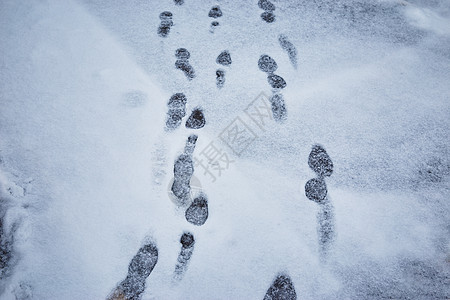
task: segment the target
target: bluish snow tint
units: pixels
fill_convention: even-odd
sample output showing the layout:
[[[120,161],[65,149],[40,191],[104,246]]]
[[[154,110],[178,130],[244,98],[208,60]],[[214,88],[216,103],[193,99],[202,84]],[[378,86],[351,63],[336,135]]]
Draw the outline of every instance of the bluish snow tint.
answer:
[[[137,251],[150,239],[158,246],[158,262],[146,281],[142,299],[263,299],[277,276],[289,276],[298,299],[443,299],[450,297],[450,211],[449,196],[450,155],[449,151],[450,99],[450,6],[448,1],[273,0],[275,20],[271,24],[262,20],[257,1],[213,1],[187,0],[179,6],[172,1],[47,0],[17,1],[0,1],[0,299],[105,299],[127,275],[128,267]],[[199,135],[193,158],[200,159],[211,142],[229,156],[229,165],[214,181],[196,164],[191,183],[194,198],[204,191],[208,200],[208,218],[202,227],[189,223],[171,194],[174,162],[182,154],[188,135]],[[318,235],[318,204],[307,199],[304,188],[307,181],[316,176],[308,165],[308,156],[314,144],[323,145],[335,165],[333,175],[326,178],[327,196],[333,205],[335,237],[325,259],[321,259]],[[207,122],[202,129],[185,128],[186,117],[174,131],[165,130],[169,98],[176,93],[185,93],[187,113],[200,106]],[[268,117],[258,127],[244,112],[262,92],[268,97],[282,93],[284,115],[280,122]],[[233,150],[220,138],[236,118],[249,123],[254,135],[245,149]],[[181,280],[173,281],[182,232],[192,232],[196,243]],[[273,92],[265,74],[258,67],[258,59],[266,53],[279,65],[275,73],[286,81],[286,88]],[[195,77],[190,80],[175,65],[177,48],[188,48]],[[226,49],[231,54],[233,64],[221,66],[227,79],[217,88],[217,56]],[[164,10],[173,14],[166,36],[158,35]],[[296,48],[296,62],[280,44],[281,34]],[[219,4],[222,17],[208,17],[209,10]]]

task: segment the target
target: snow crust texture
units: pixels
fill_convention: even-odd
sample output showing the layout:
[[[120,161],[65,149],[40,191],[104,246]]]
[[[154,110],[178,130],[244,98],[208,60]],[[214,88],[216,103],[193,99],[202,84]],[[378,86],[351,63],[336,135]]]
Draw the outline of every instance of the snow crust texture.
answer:
[[[204,2],[200,0],[128,1],[92,0],[2,0],[0,10],[0,300],[46,299],[171,299],[450,299],[450,105],[450,3],[445,0],[270,0]]]

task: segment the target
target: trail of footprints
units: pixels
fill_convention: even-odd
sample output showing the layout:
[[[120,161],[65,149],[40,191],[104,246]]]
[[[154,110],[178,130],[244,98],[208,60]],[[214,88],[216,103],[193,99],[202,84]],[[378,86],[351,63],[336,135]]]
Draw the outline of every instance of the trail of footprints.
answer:
[[[325,177],[331,176],[333,169],[333,162],[323,147],[319,145],[314,145],[310,153],[308,160],[309,167],[317,174],[317,178],[309,179],[305,185],[305,194],[309,200],[313,201],[319,204],[320,209],[317,217],[318,221],[319,249],[323,259],[326,259],[327,254],[330,249],[334,236],[334,213],[332,204],[330,200],[327,196],[327,187],[325,181]]]
[[[267,0],[259,0],[258,3],[259,8],[263,9],[264,11],[261,15],[262,20],[263,20],[268,23],[271,23],[275,21],[275,14],[273,13],[275,10],[275,5],[269,1]]]
[[[223,50],[219,55],[216,60],[216,63],[225,66],[230,66],[232,62],[231,56],[228,50]],[[222,88],[224,86],[225,82],[225,70],[219,68],[216,72],[216,84],[218,88]]]
[[[216,5],[211,8],[208,14],[209,17],[215,19],[222,17],[223,14],[220,8],[220,6]],[[221,24],[217,21],[219,20],[215,20],[211,22],[210,28],[210,32],[213,33],[214,33],[215,29]]]
[[[259,69],[267,74],[267,79],[269,83],[273,89],[273,93],[269,100],[271,102],[271,106],[274,119],[277,121],[282,121],[287,118],[287,113],[285,103],[283,96],[279,91],[287,86],[286,81],[280,76],[273,74],[278,69],[278,65],[274,59],[268,55],[264,54],[265,55],[261,55],[258,61],[258,65]]]
[[[194,248],[195,240],[193,234],[189,232],[184,232],[180,239],[181,247],[174,273],[174,281],[178,281],[182,279],[183,276],[186,271],[188,263],[192,255]]]
[[[193,153],[199,136],[192,133],[187,139],[183,153],[176,158],[173,169],[174,178],[171,190],[177,199],[176,204],[179,208],[185,209],[185,218],[187,222],[200,227],[205,224],[209,216],[207,195],[202,192],[192,200],[190,182],[194,172]],[[307,198],[318,203],[321,208],[318,215],[318,223],[319,243],[321,252],[324,256],[329,248],[334,235],[333,216],[333,208],[327,196],[327,189],[324,178],[331,175],[333,170],[333,163],[323,147],[315,144],[309,156],[308,165],[318,174],[317,178],[310,179],[305,186],[305,193]],[[124,299],[140,299],[145,287],[145,282],[158,261],[158,249],[154,241],[150,241],[140,248],[129,264],[127,276],[107,298],[111,300]],[[267,80],[272,89],[272,95],[270,99],[274,119],[279,122],[285,120],[287,116],[286,106],[281,90],[287,86],[286,81],[280,76],[274,73],[279,68],[274,59],[266,54],[262,54],[258,61],[258,68],[267,74]],[[180,127],[186,115],[186,109],[187,99],[184,93],[174,93],[167,103],[167,113],[165,129],[168,133]],[[173,278],[174,282],[182,280],[194,251],[195,239],[193,233],[186,231],[181,236],[180,240],[181,248],[175,267]],[[286,299],[291,300],[297,299],[295,288],[289,275],[282,273],[277,275],[264,296],[264,300]],[[183,72],[188,80],[193,80],[197,75],[189,61],[190,53],[186,48],[178,48],[175,52],[175,67]],[[206,121],[202,108],[195,107],[187,119],[185,125],[186,129],[200,129],[205,126]],[[278,39],[281,48],[286,51],[293,67],[297,69],[297,50],[284,34],[279,34]],[[171,12],[165,11],[159,15],[161,22],[157,31],[159,36],[165,38],[169,35],[173,22],[173,16]],[[275,21],[275,5],[267,0],[258,0],[258,7],[264,10],[260,17],[269,24]],[[209,10],[208,16],[214,19],[211,23],[210,31],[213,32],[219,25],[218,18],[222,17],[222,11],[217,4]],[[224,67],[230,67],[232,60],[229,50],[223,50],[216,59],[216,63]],[[226,71],[219,67],[216,71],[216,84],[219,89],[224,87]],[[185,0],[174,0],[174,5],[183,5]]]

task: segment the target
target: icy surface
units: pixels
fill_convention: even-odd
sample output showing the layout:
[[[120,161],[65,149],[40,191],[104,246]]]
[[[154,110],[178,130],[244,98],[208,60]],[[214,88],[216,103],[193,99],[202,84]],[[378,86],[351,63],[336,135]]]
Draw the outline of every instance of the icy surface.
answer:
[[[450,3],[445,0],[371,0],[259,1],[209,1],[71,0],[2,0],[0,10],[0,299],[106,299],[127,276],[129,264],[150,239],[158,249],[158,261],[145,281],[142,299],[264,299],[282,275],[290,294],[300,299],[445,299],[450,297],[450,149]],[[332,176],[326,177],[326,196],[333,210],[333,237],[323,259],[320,245],[321,206],[305,196],[305,184],[317,175],[308,165],[308,157],[315,144],[323,145],[333,164]],[[207,194],[207,212],[194,202],[190,223],[171,190],[174,182],[174,163],[182,153],[189,135],[199,136],[192,156],[194,168],[186,201]],[[285,87],[274,92],[257,63],[263,54],[277,62],[276,74],[285,80]],[[247,122],[250,143],[232,150],[226,138],[236,122]],[[201,107],[207,125],[196,130],[181,126],[196,107]],[[221,149],[220,162],[228,167],[217,173],[218,163],[209,165],[211,174],[203,169],[212,150]],[[187,98],[180,111],[170,112],[169,98],[180,92]],[[183,231],[195,236],[195,251],[179,245]],[[215,61],[225,48],[231,55],[233,63],[222,67]],[[257,103],[269,105],[265,119],[250,113]],[[261,18],[264,13],[274,14],[267,21]]]

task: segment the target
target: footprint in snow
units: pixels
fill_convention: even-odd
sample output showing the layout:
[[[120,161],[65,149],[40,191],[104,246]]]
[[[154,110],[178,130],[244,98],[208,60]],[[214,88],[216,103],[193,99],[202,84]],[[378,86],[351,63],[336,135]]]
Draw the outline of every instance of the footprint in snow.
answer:
[[[159,16],[159,17],[161,20],[161,22],[158,28],[157,34],[162,37],[167,37],[168,33],[169,34],[171,26],[173,26],[172,16],[173,16],[171,12],[169,11],[163,11]]]
[[[179,156],[176,160],[174,164],[174,181],[171,188],[173,194],[177,197],[179,206],[183,206],[190,202],[190,191],[191,193],[190,181],[194,171],[194,166],[192,156],[195,146],[197,139],[197,135],[190,135],[187,141],[185,148],[184,153]]]
[[[201,194],[197,197],[196,197],[187,210],[186,209],[185,216],[187,221],[192,224],[199,226],[203,225],[206,221],[208,217],[208,202],[206,196],[207,195]]]
[[[261,15],[261,17],[265,22],[270,23],[274,22],[275,20],[275,16],[273,12],[275,11],[275,7],[274,4],[267,0],[259,0],[258,3],[259,8],[263,9],[264,11]]]
[[[194,248],[195,240],[193,234],[189,232],[184,232],[180,239],[181,247],[181,248],[180,252],[178,256],[177,263],[175,267],[174,276],[174,280],[178,281],[181,280],[185,273],[187,269],[188,264],[191,258]]]
[[[275,21],[275,17],[274,13],[270,12],[266,12],[268,11],[264,12],[261,15],[262,20],[263,20],[268,23],[273,23]]]
[[[267,79],[269,83],[273,89],[282,89],[286,87],[286,82],[281,76],[273,74],[269,74],[271,75],[268,75]]]
[[[286,119],[287,117],[287,112],[284,99],[282,94],[278,93],[274,93],[269,100],[271,102],[271,106],[273,117],[275,121],[280,122]]]
[[[258,66],[260,70],[269,74],[272,74],[277,70],[278,66],[276,62],[273,58],[268,55],[264,55],[266,54],[262,55],[261,55],[258,61]]]
[[[5,226],[4,221],[4,216],[0,216],[0,280],[4,279],[10,275],[11,271],[11,267],[13,260],[13,235],[7,234],[7,230],[3,227]],[[1,209],[5,209],[2,206]],[[2,205],[4,203],[0,203]]]
[[[268,75],[267,79],[272,88],[277,89],[282,89],[287,86],[286,85],[286,81],[280,76],[273,73],[278,69],[278,66],[276,62],[273,58],[268,55],[264,54],[265,55],[261,55],[258,61],[258,66],[260,70],[268,74]]]
[[[201,108],[195,108],[192,112],[190,116],[187,120],[185,126],[190,129],[199,129],[204,127],[206,122],[205,119],[203,111]]]
[[[177,93],[173,95],[172,95],[167,105],[168,109],[166,121],[166,130],[173,130],[177,128],[178,128],[182,121],[182,119],[186,114],[186,104],[187,100],[186,96],[182,93]]]
[[[324,202],[326,198],[327,194],[327,189],[325,181],[323,178],[315,178],[308,180],[306,184],[305,185],[305,194],[309,200],[316,202],[320,204]]]
[[[216,59],[216,63],[225,66],[229,66],[233,63],[232,62],[231,56],[228,50],[225,50],[220,53]],[[216,72],[216,84],[218,88],[222,88],[224,86],[225,80],[225,70],[219,68]]]
[[[146,279],[150,275],[158,260],[158,250],[155,243],[150,242],[139,249],[138,253],[134,256],[129,265],[128,269],[128,273],[126,277],[111,294],[108,298],[108,300],[135,299],[140,299],[141,294],[144,292]]]
[[[216,59],[216,63],[226,66],[228,66],[232,64],[232,61],[230,53],[228,50],[225,50],[221,52]]]
[[[176,68],[182,70],[187,78],[191,80],[196,77],[195,76],[195,72],[193,68],[190,64],[189,62],[190,54],[188,50],[184,48],[180,48],[176,50],[175,55],[177,59],[175,63]]]
[[[210,10],[208,14],[208,16],[215,19],[221,17],[222,17],[223,14],[220,8],[220,6],[216,5],[217,6],[213,6]]]
[[[319,177],[308,180],[305,186],[305,194],[308,199],[319,204],[319,211],[317,216],[318,222],[319,247],[322,258],[325,259],[330,248],[335,235],[334,226],[334,208],[327,196],[327,187],[324,178],[330,176],[333,172],[333,162],[324,148],[319,145],[314,145],[308,158],[308,165]]]
[[[289,276],[284,274],[279,274],[276,278],[268,290],[265,295],[264,300],[296,300],[297,298],[296,292],[292,281]]]
[[[216,29],[220,24],[218,21],[212,21],[210,27],[210,32],[213,33],[214,33]]]
[[[217,70],[216,71],[216,84],[218,88],[222,88],[224,86],[225,80],[225,71],[223,69],[219,69]]]
[[[308,160],[308,164],[311,169],[320,177],[327,176],[331,176],[331,175],[333,171],[333,162],[332,162],[330,157],[324,148],[320,145],[315,144],[317,145],[314,145],[309,155]]]
[[[267,0],[259,0],[258,3],[259,8],[263,9],[263,10],[271,12],[275,11],[275,7],[274,4]]]
[[[213,6],[210,10],[208,14],[209,17],[216,19],[220,17],[222,17],[223,14],[219,6],[217,5],[218,6]],[[215,20],[211,22],[210,31],[212,33],[214,33],[216,28],[219,26],[219,22],[216,20]]]
[[[267,78],[268,82],[274,90],[272,95],[270,99],[272,111],[273,116],[276,121],[281,122],[287,118],[287,112],[284,98],[281,93],[278,93],[278,90],[283,89],[286,85],[286,81],[280,76],[273,73],[278,69],[278,65],[274,59],[268,55],[264,54],[265,55],[261,55],[258,61],[258,65],[259,69],[267,74]]]
[[[285,50],[288,54],[289,59],[294,68],[297,69],[297,51],[295,47],[288,39],[286,35],[280,34],[278,38],[279,43],[283,50]]]

